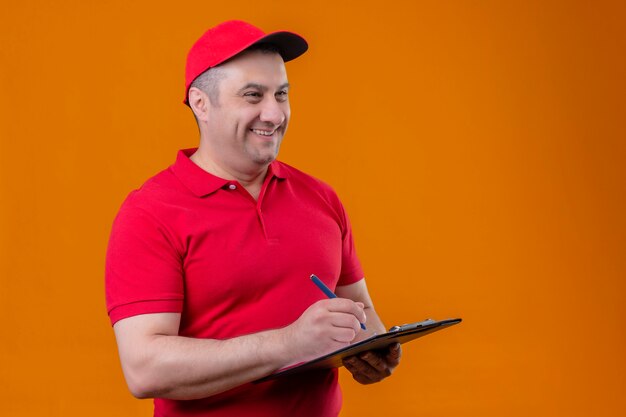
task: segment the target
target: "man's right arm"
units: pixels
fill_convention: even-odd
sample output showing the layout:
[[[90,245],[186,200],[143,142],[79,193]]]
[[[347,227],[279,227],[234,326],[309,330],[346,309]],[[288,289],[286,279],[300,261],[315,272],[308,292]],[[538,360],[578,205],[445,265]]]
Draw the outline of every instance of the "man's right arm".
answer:
[[[292,324],[283,328],[270,330],[224,340],[200,339],[179,336],[180,313],[143,314],[123,319],[115,323],[114,328],[124,375],[131,392],[138,398],[196,399],[211,396],[267,375],[283,367],[319,356],[350,344],[360,331],[360,323],[366,320],[362,304],[346,299],[337,298],[318,301],[311,306]]]

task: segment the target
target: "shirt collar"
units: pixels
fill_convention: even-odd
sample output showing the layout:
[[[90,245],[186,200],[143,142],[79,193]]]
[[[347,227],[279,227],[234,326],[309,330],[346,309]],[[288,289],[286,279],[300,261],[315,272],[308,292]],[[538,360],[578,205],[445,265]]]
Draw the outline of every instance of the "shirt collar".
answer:
[[[283,164],[276,160],[271,163],[270,164],[268,168],[268,176],[270,175],[277,178],[282,179],[288,178],[289,177],[289,173]]]
[[[197,148],[184,149],[179,151],[175,162],[170,168],[174,175],[191,191],[200,198],[213,193],[219,189],[233,182],[216,176],[205,171],[189,159],[196,152]],[[283,179],[289,177],[288,172],[279,161],[273,161],[268,168],[268,176]]]

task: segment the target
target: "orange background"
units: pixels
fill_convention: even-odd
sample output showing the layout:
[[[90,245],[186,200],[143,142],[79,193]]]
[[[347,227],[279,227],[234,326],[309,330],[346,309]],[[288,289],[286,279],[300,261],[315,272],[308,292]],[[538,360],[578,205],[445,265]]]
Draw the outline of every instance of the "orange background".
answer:
[[[405,416],[610,416],[626,414],[626,302],[626,104],[626,9],[623,2],[543,1],[364,1],[268,2],[44,1],[4,2],[0,16],[0,405],[2,416],[151,416],[151,402],[133,399],[125,387],[104,305],[103,264],[110,224],[125,194],[174,160],[177,149],[196,145],[197,131],[190,111],[182,105],[184,60],[187,49],[206,28],[231,17],[249,20],[268,30],[288,28],[303,34],[311,44],[308,54],[288,65],[292,92],[292,121],[280,158],[334,185],[351,215],[358,248],[378,310],[388,325],[427,318],[464,317],[463,324],[405,346],[403,363],[392,378],[375,386],[359,386],[342,373],[345,401],[342,417],[392,415]]]

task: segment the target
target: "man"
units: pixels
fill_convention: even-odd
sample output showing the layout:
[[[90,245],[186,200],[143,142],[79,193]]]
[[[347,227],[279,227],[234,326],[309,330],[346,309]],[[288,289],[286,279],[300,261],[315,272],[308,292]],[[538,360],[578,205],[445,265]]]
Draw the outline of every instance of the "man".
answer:
[[[131,392],[139,398],[155,397],[155,416],[337,416],[342,405],[336,370],[313,371],[259,383],[252,382],[287,366],[322,355],[386,329],[374,310],[354,248],[349,221],[337,196],[327,185],[275,159],[290,117],[289,86],[284,63],[306,52],[307,44],[300,36],[286,31],[267,34],[247,23],[230,20],[207,31],[190,50],[187,60],[185,101],[194,113],[200,132],[199,148],[180,151],[174,165],[147,181],[142,187],[129,195],[114,222],[107,254],[106,277],[107,308],[113,324],[124,374]],[[385,352],[369,352],[346,360],[344,364],[358,382],[373,383],[387,377],[399,362],[400,346],[395,344]],[[314,272],[339,296],[329,300],[308,279]]]

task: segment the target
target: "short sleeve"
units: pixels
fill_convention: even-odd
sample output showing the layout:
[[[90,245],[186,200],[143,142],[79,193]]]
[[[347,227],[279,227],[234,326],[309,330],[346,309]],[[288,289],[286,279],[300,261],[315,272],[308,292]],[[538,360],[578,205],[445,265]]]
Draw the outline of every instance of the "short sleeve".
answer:
[[[335,199],[334,203],[341,219],[342,237],[342,256],[341,273],[337,285],[340,286],[352,284],[359,281],[364,278],[364,272],[357,255],[350,221],[343,205],[333,191]]]
[[[175,247],[172,236],[165,225],[156,218],[146,209],[136,204],[132,193],[124,203],[114,221],[107,250],[105,270],[105,287],[107,309],[112,324],[124,318],[142,314],[166,312],[182,312],[184,288],[181,256]]]

